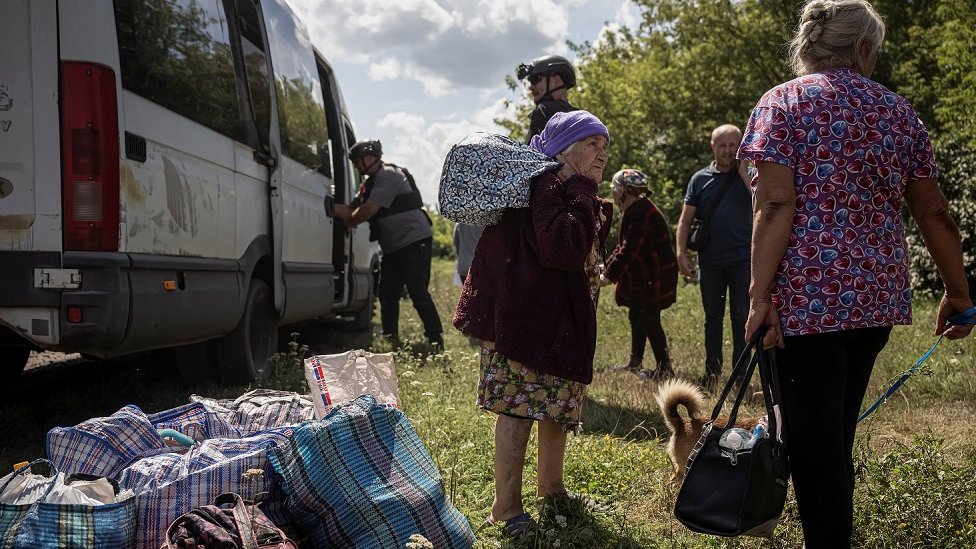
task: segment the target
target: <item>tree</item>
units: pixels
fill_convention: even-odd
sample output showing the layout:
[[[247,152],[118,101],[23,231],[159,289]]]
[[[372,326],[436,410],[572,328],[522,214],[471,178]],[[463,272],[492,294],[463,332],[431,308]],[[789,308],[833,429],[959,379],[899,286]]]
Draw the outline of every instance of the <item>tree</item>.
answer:
[[[610,174],[623,167],[637,167],[648,173],[655,201],[673,222],[681,209],[684,187],[690,176],[712,159],[707,143],[711,129],[727,122],[744,126],[754,105],[767,89],[794,76],[788,67],[787,48],[804,2],[797,0],[633,0],[643,13],[639,27],[607,34],[596,44],[572,45],[579,60],[579,82],[572,102],[600,117],[611,131],[610,162],[605,173]],[[976,153],[976,52],[976,5],[970,0],[873,0],[874,7],[886,18],[887,36],[873,78],[910,101],[929,128],[939,161],[942,184],[963,233],[969,279],[976,280]],[[938,276],[917,234],[910,234],[916,289],[938,291]],[[531,104],[521,103],[518,120],[502,121],[510,131],[521,130]]]

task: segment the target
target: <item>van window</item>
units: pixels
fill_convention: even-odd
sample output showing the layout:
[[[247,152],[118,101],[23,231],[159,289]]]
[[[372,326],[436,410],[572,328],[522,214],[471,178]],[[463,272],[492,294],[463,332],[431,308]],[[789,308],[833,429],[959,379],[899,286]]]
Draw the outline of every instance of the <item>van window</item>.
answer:
[[[239,101],[235,80],[235,71],[227,23],[222,0],[114,0],[120,56],[122,86],[131,91],[231,138],[241,140],[241,125],[239,121]]]
[[[256,124],[260,146],[266,154],[271,152],[268,148],[271,111],[270,81],[267,58],[261,31],[261,24],[256,6],[252,0],[237,0],[236,4],[244,70],[252,114]]]
[[[280,0],[266,1],[263,6],[271,52],[279,114],[282,146],[284,154],[310,168],[317,168],[322,164],[321,153],[327,142],[327,131],[323,96],[311,43],[304,28],[298,27],[287,6]]]

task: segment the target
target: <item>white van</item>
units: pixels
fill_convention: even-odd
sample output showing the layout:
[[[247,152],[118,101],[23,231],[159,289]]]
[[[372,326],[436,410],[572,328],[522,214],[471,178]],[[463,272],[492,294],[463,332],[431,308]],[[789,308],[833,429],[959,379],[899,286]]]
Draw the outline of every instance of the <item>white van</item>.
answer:
[[[304,26],[283,0],[4,0],[0,32],[0,362],[7,374],[21,370],[32,347],[104,357],[181,345],[186,358],[216,365],[224,381],[247,382],[268,375],[268,358],[275,351],[278,325],[343,314],[369,326],[379,252],[365,228],[349,230],[331,216],[331,204],[350,201],[358,189],[359,178],[346,154],[355,137],[332,68],[312,46]]]

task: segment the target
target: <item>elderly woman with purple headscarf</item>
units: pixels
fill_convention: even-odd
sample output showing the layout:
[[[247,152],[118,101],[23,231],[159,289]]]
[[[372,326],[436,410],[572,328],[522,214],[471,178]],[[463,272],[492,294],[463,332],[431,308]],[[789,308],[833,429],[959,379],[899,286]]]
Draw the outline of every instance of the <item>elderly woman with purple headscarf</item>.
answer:
[[[477,405],[498,415],[495,428],[495,497],[489,522],[501,525],[506,536],[519,537],[532,521],[530,515],[524,511],[521,494],[526,449],[533,422],[538,422],[538,497],[568,498],[563,476],[567,432],[578,429],[586,385],[591,382],[596,339],[595,303],[603,261],[602,253],[612,214],[612,204],[596,195],[607,162],[608,130],[599,119],[584,110],[554,114],[543,131],[533,138],[529,146],[563,164],[558,170],[546,172],[532,179],[529,208],[508,209],[498,224],[487,227],[479,241],[453,322],[460,331],[483,342]]]

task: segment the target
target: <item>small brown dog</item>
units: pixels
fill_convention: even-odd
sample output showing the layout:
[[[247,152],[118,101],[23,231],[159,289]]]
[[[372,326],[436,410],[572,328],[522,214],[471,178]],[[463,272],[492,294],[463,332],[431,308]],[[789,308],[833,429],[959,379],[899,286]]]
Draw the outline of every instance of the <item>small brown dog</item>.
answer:
[[[704,415],[705,396],[699,387],[687,381],[675,378],[661,384],[655,398],[672,434],[666,448],[676,470],[671,480],[681,480],[684,476],[689,455],[701,437],[703,426],[710,420],[710,415]],[[734,426],[751,430],[761,418],[746,418],[738,417]],[[728,417],[721,417],[715,420],[718,427],[725,427]],[[684,406],[688,413],[688,418],[683,417],[678,410],[678,406]],[[752,396],[762,400],[762,392]]]

